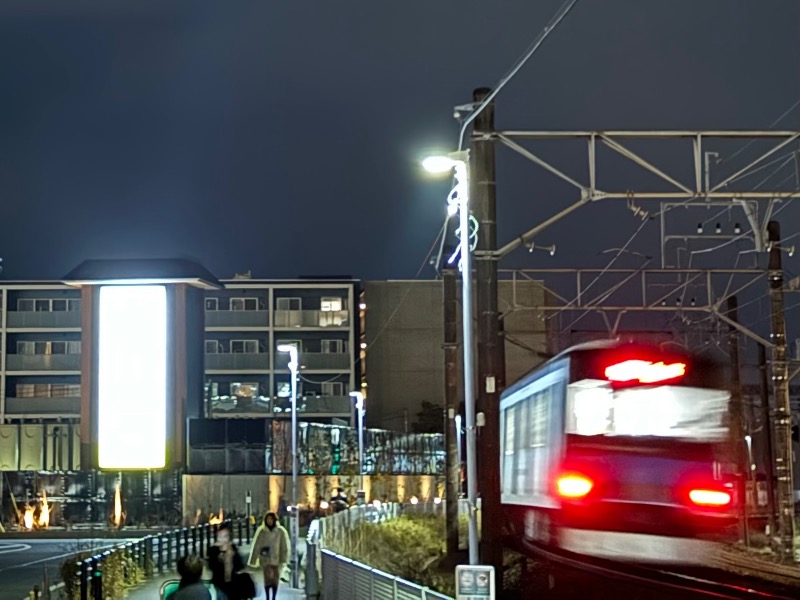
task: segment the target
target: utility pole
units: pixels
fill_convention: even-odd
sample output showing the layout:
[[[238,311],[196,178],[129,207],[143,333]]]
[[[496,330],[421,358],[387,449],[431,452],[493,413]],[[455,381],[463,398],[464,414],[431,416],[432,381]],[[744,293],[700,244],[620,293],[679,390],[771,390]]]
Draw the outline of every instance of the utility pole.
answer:
[[[762,344],[758,344],[758,355],[760,376],[761,406],[761,414],[763,437],[766,457],[765,464],[769,534],[771,539],[775,536],[776,528],[776,507],[775,490],[774,453],[770,404],[770,393],[768,381],[768,369],[766,355],[766,347]]]
[[[772,326],[772,368],[775,399],[775,417],[773,421],[775,449],[775,467],[778,516],[779,555],[782,561],[790,562],[794,561],[794,509],[792,467],[791,418],[788,369],[788,352],[784,311],[782,253],[780,242],[780,224],[775,221],[770,221],[767,227],[769,247],[769,258],[768,271]]]
[[[729,346],[731,377],[731,396],[729,406],[731,418],[731,435],[734,455],[739,471],[738,494],[742,502],[742,513],[740,523],[740,537],[745,543],[746,547],[749,547],[749,531],[747,483],[750,479],[751,465],[744,445],[743,410],[740,368],[739,330],[733,325],[738,322],[738,298],[734,295],[727,298],[727,315],[731,322],[729,326]]]
[[[445,407],[446,477],[445,500],[446,528],[446,549],[448,556],[453,556],[459,551],[458,503],[460,487],[460,456],[458,450],[458,434],[457,427],[459,422],[456,418],[459,412],[458,382],[459,378],[458,359],[458,275],[456,269],[446,265],[442,270],[443,285],[444,329],[445,387]]]
[[[494,140],[485,138],[473,140],[472,160],[471,197],[478,226],[476,252],[476,290],[478,351],[477,411],[483,414],[483,425],[480,429],[479,448],[479,478],[482,519],[482,563],[493,566],[497,575],[498,595],[502,594],[503,573],[501,527],[497,526],[501,513],[500,501],[499,392],[505,385],[504,354],[499,329],[497,259],[494,253],[497,247],[495,168],[495,151]],[[490,103],[474,120],[474,134],[479,137],[494,131],[494,104]],[[481,103],[492,90],[480,87],[473,92],[474,103]]]

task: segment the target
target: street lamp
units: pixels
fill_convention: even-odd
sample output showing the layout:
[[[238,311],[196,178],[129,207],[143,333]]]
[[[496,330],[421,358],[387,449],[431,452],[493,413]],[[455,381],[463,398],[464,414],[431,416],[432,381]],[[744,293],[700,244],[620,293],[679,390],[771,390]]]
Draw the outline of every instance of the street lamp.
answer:
[[[298,589],[299,585],[298,543],[299,533],[298,487],[297,408],[297,384],[299,365],[298,347],[288,344],[281,344],[276,349],[281,352],[288,353],[290,358],[288,366],[291,373],[291,443],[292,465],[292,496],[291,535],[292,539],[293,587]]]
[[[356,407],[358,414],[358,434],[359,456],[359,489],[357,497],[362,499],[366,502],[364,486],[364,439],[363,435],[365,407],[363,393],[359,391],[350,392],[350,396],[356,399]]]
[[[469,149],[442,156],[432,156],[425,159],[421,164],[428,172],[441,174],[455,171],[456,184],[448,197],[448,214],[453,215],[458,211],[459,217],[459,227],[462,288],[463,366],[466,433],[467,494],[469,508],[468,523],[469,563],[476,566],[479,562],[479,547],[477,523],[477,477],[473,343],[472,312],[472,272],[469,198]]]

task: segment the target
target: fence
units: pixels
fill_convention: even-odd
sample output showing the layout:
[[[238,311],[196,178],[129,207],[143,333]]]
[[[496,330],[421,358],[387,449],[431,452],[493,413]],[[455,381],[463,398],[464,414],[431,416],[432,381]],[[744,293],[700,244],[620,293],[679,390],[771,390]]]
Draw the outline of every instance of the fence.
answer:
[[[383,572],[326,550],[322,550],[322,592],[325,600],[343,598],[382,600],[452,600],[451,598],[413,583]]]
[[[133,542],[129,542],[77,562],[78,588],[80,600],[103,600],[110,593],[120,593],[120,590],[103,590],[108,582],[104,580],[105,566],[111,565],[112,561],[119,560],[123,570],[122,576],[126,584],[134,583],[134,573],[141,572],[147,577],[172,571],[178,556],[193,554],[205,557],[213,544],[219,526],[207,524],[198,525],[147,536]],[[239,544],[250,542],[253,531],[249,520],[242,518],[230,521],[233,535],[238,536]]]
[[[398,600],[452,600],[450,597],[355,561],[334,552],[325,546],[332,546],[338,549],[345,547],[346,530],[362,522],[380,523],[397,517],[408,508],[396,503],[386,503],[379,506],[368,505],[352,507],[345,511],[314,521],[309,528],[306,543],[306,569],[305,584],[306,598],[319,598],[321,593],[324,600],[351,599]]]

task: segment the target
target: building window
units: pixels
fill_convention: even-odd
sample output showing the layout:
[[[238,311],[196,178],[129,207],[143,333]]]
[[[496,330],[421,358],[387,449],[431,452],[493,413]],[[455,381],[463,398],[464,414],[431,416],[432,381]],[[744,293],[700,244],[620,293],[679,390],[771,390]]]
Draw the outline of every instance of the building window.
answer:
[[[219,342],[216,340],[205,340],[205,354],[215,354],[219,353]]]
[[[37,299],[23,298],[17,300],[17,310],[21,312],[53,312],[76,311],[80,311],[80,299],[74,299],[59,298],[55,299]]]
[[[23,312],[32,312],[35,308],[35,304],[33,299],[18,299],[17,304],[17,310]]]
[[[322,353],[327,353],[340,354],[345,352],[345,341],[336,339],[330,340],[326,339],[321,341],[321,349]]]
[[[255,398],[259,396],[259,383],[231,383],[231,395],[242,398]]]
[[[335,297],[323,297],[321,300],[321,311],[329,312],[342,310],[342,299]]]
[[[231,298],[230,303],[230,311],[254,311],[258,310],[258,300],[255,298]]]
[[[259,353],[259,345],[258,340],[231,340],[230,345],[230,352],[234,353],[255,354]]]
[[[343,386],[342,382],[324,382],[321,384],[322,394],[324,396],[343,396]]]
[[[276,305],[278,310],[289,310],[293,311],[302,309],[302,302],[301,298],[295,297],[287,297],[283,298],[277,298],[276,300],[277,304]]]
[[[36,342],[30,341],[17,341],[17,354],[28,355],[74,354],[81,354],[81,341],[40,341]]]
[[[16,397],[21,398],[47,398],[70,397],[80,397],[81,393],[81,388],[80,384],[16,384]]]
[[[218,298],[205,298],[205,311],[218,311],[219,300]]]

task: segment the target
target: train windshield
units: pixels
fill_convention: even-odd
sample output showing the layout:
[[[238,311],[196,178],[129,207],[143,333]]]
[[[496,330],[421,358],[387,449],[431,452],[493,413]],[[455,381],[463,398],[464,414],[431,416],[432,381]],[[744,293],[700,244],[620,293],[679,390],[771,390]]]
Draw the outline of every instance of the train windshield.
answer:
[[[691,439],[701,441],[715,441],[724,439],[728,433],[727,416],[730,393],[724,390],[664,385],[613,389],[607,380],[583,380],[568,385],[566,420],[566,432],[583,436],[652,436]]]

